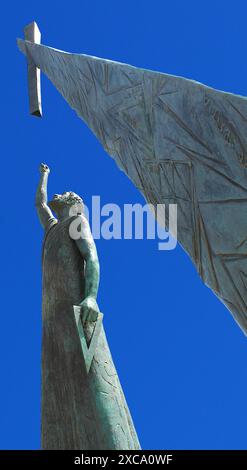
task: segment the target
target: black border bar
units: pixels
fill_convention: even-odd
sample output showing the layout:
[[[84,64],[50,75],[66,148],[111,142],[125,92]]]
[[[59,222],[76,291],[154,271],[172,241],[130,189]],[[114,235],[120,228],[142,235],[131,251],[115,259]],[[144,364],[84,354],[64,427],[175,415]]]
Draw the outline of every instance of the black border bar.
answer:
[[[35,450],[0,450],[0,466],[2,463],[23,464],[36,464],[67,465],[72,465],[78,468],[82,465],[90,468],[91,464],[97,468],[107,468],[130,466],[135,467],[140,465],[145,467],[157,465],[161,467],[169,466],[170,468],[178,465],[182,468],[188,465],[191,467],[195,465],[197,468],[201,463],[205,466],[225,464],[232,465],[236,468],[242,467],[246,468],[247,464],[247,450],[204,450],[200,451],[196,450],[157,450],[135,451],[80,451],[53,450],[49,451]]]

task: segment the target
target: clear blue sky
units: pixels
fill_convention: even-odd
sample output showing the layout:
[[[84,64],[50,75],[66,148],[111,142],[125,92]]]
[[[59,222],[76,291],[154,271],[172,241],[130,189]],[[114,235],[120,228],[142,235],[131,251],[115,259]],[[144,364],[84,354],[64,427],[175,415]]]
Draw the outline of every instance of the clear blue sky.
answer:
[[[38,179],[38,166],[41,161],[47,162],[52,169],[50,180],[50,193],[72,190],[82,195],[88,203],[92,194],[101,196],[103,202],[127,203],[142,202],[142,197],[126,177],[106,154],[87,127],[78,118],[47,79],[42,76],[42,89],[44,118],[40,120],[29,116],[28,109],[25,59],[17,49],[15,41],[27,23],[35,19],[41,30],[43,43],[66,51],[90,54],[197,80],[214,87],[247,96],[247,47],[246,25],[247,9],[244,1],[199,1],[134,0],[34,1],[14,2],[10,0],[1,5],[1,160],[1,289],[0,369],[1,373],[0,402],[0,449],[38,449],[40,437],[40,362],[41,340],[41,246],[43,234],[34,210],[34,195]],[[144,449],[246,449],[247,340],[226,309],[200,280],[190,260],[180,247],[170,252],[159,252],[155,241],[101,241],[97,243],[101,266],[99,304],[105,315],[105,326],[115,363]]]

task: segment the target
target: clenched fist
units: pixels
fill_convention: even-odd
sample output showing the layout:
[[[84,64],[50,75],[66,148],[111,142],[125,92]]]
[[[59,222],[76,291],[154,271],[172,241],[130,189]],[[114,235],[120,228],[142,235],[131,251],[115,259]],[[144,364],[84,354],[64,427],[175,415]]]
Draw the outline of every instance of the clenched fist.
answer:
[[[39,169],[40,169],[40,173],[50,173],[50,169],[49,169],[48,165],[47,165],[43,163],[41,163]]]

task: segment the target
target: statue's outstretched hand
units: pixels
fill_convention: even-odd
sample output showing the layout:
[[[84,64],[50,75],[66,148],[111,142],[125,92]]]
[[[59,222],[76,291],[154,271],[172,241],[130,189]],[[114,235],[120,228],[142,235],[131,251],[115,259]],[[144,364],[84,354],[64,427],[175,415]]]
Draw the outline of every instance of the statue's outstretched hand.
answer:
[[[41,163],[39,169],[40,169],[40,173],[50,173],[50,169],[49,169],[48,165],[47,165],[43,163]]]
[[[86,321],[96,321],[99,313],[99,308],[97,302],[94,297],[87,296],[80,304],[81,310],[81,317],[83,322]]]

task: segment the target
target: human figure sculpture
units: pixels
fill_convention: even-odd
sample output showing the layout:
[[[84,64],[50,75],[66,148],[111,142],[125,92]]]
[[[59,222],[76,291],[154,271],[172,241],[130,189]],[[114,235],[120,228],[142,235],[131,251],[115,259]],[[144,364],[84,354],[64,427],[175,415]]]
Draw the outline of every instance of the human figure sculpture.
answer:
[[[36,206],[40,221],[45,231],[42,268],[43,275],[42,298],[42,317],[43,321],[42,344],[42,449],[78,449],[82,450],[139,449],[140,445],[136,433],[112,359],[105,335],[103,326],[101,325],[90,368],[86,367],[73,309],[75,305],[80,307],[80,327],[84,333],[89,349],[100,313],[97,303],[97,296],[99,281],[99,265],[97,252],[88,221],[83,212],[83,200],[73,192],[66,192],[60,195],[56,193],[51,201],[47,203],[47,184],[50,171],[47,165],[41,163],[40,170],[41,175],[36,195]],[[69,228],[76,216],[81,224],[79,239],[75,240],[71,237]]]

